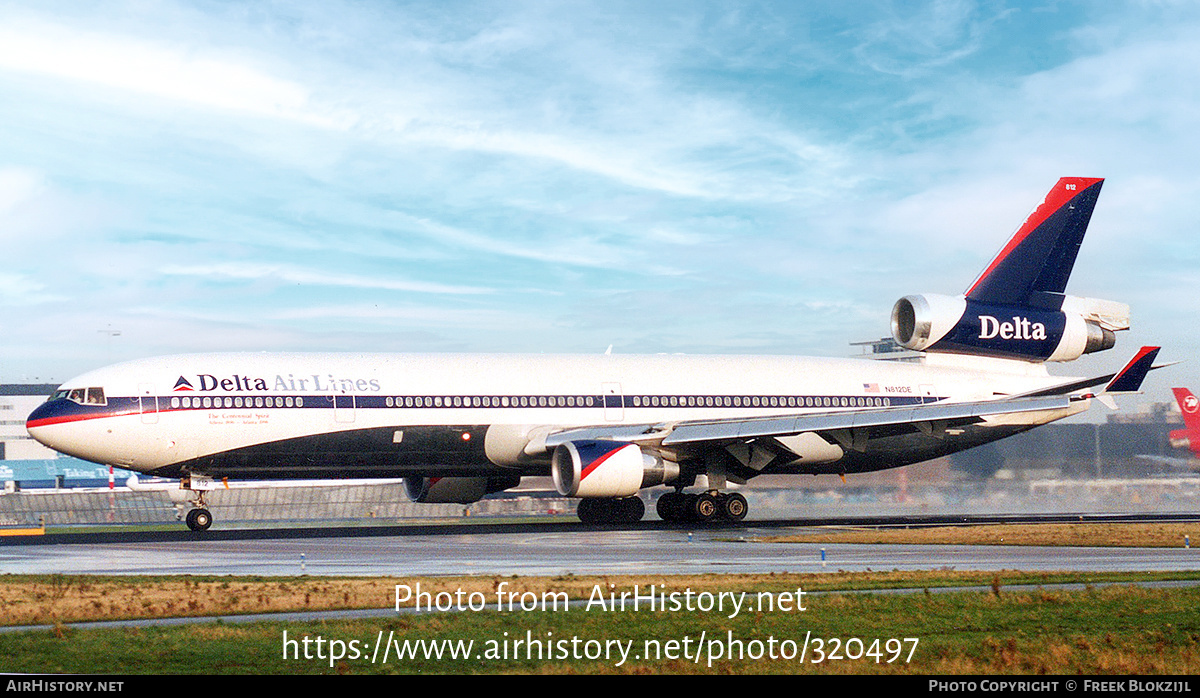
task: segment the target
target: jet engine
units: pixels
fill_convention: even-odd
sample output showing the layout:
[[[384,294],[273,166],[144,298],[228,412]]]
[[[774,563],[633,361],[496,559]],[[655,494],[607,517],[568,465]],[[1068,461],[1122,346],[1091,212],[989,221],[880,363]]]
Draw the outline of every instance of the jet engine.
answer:
[[[678,464],[644,452],[634,443],[600,440],[580,440],[564,443],[556,447],[552,456],[551,471],[556,488],[561,495],[573,497],[627,497],[635,494],[642,488],[670,482],[679,477]]]
[[[503,491],[519,485],[520,476],[485,477],[407,477],[403,479],[406,495],[410,501],[421,503],[447,503],[470,504],[478,501],[488,494]]]
[[[894,304],[891,320],[893,336],[902,347],[917,351],[965,354],[1032,361],[1071,361],[1085,354],[1115,347],[1115,332],[1130,329],[1128,305],[1105,300],[1048,294],[1043,300],[1046,307],[981,303],[967,298],[928,294],[904,296]]]

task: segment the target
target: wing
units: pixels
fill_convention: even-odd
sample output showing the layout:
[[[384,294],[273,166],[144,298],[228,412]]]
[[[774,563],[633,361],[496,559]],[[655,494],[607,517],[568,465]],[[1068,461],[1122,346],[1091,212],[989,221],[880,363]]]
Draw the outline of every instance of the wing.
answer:
[[[561,431],[546,435],[533,448],[539,450],[550,450],[568,441],[605,439],[668,447],[702,443],[735,441],[761,437],[791,436],[810,432],[830,434],[842,430],[889,426],[912,425],[915,430],[927,431],[980,422],[987,416],[1061,410],[1070,408],[1072,402],[1082,398],[1060,395],[946,404],[934,403],[916,406],[873,408],[764,417],[697,420],[652,424],[586,427]]]
[[[676,461],[724,448],[751,471],[761,471],[764,465],[782,455],[812,463],[840,461],[847,452],[865,453],[882,439],[901,439],[907,436],[928,437],[924,449],[913,451],[913,457],[884,454],[875,467],[890,467],[966,448],[1083,411],[1090,397],[1107,398],[1107,392],[1136,392],[1157,354],[1157,347],[1145,347],[1118,373],[1072,382],[1024,394],[970,402],[932,402],[920,405],[850,409],[782,415],[695,420],[646,424],[581,427],[543,433],[525,447],[527,455],[543,455],[568,442],[590,440],[626,441],[663,453]],[[1099,396],[1079,390],[1106,383]],[[972,428],[994,425],[1006,427],[998,430]]]
[[[1193,458],[1162,456],[1143,454],[1138,454],[1133,456],[1135,459],[1158,465],[1176,469],[1181,469],[1193,472],[1200,471],[1200,460]]]

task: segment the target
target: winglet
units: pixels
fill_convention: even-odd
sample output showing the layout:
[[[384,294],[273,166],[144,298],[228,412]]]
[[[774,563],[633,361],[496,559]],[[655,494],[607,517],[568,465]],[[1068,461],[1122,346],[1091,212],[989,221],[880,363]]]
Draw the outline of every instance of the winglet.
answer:
[[[1101,394],[1125,393],[1134,393],[1138,392],[1143,381],[1148,372],[1152,369],[1154,360],[1161,348],[1148,346],[1141,348],[1137,354],[1130,360],[1122,370],[1117,373],[1105,387]]]

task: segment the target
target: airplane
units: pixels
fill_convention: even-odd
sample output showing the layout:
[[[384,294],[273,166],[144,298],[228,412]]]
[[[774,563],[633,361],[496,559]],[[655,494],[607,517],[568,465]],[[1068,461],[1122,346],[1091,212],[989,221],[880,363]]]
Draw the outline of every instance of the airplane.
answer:
[[[1185,428],[1180,430],[1174,430],[1169,433],[1169,442],[1172,447],[1191,449],[1194,458],[1200,458],[1200,402],[1188,388],[1171,388],[1183,417]],[[1195,467],[1196,461],[1190,464]]]
[[[194,496],[186,524],[197,531],[213,523],[204,494],[229,479],[404,478],[406,495],[418,503],[469,503],[518,485],[524,476],[551,476],[560,495],[579,499],[576,515],[585,523],[635,522],[646,514],[639,490],[665,484],[673,489],[657,499],[656,513],[667,522],[741,521],[749,504],[729,486],[766,474],[846,474],[894,468],[964,450],[1088,410],[1093,396],[1108,405],[1113,394],[1137,392],[1159,349],[1145,346],[1118,373],[1088,378],[1051,377],[1045,365],[1114,347],[1117,332],[1129,329],[1129,307],[1123,303],[1065,295],[1065,288],[1104,179],[1062,177],[962,295],[904,295],[892,309],[894,339],[923,358],[920,363],[780,356],[300,353],[211,353],[140,359],[96,370],[68,381],[30,415],[26,426],[32,438],[62,453],[155,476],[175,478]]]
[[[1200,401],[1189,389],[1177,387],[1172,389],[1185,425],[1183,429],[1172,430],[1168,434],[1168,445],[1176,449],[1189,449],[1191,454],[1183,457],[1152,454],[1136,454],[1132,456],[1137,460],[1165,468],[1169,471],[1184,471],[1195,472],[1200,471]]]

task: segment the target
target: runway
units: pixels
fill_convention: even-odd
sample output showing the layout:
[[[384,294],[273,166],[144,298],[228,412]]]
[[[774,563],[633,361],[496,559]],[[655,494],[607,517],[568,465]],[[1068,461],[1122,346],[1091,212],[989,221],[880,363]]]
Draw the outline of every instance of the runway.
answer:
[[[0,569],[13,574],[26,574],[313,575],[378,576],[451,575],[677,574],[926,570],[997,570],[1126,572],[1147,571],[1180,571],[1200,569],[1200,550],[1180,548],[1128,548],[770,543],[751,542],[759,536],[797,534],[812,529],[771,527],[762,529],[752,526],[715,529],[590,530],[498,533],[450,533],[362,537],[118,542],[99,545],[71,544],[0,546]]]

